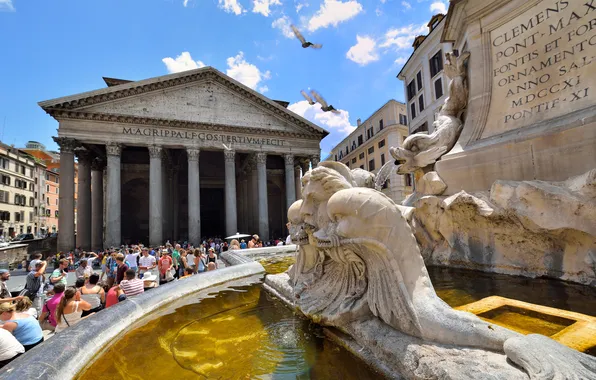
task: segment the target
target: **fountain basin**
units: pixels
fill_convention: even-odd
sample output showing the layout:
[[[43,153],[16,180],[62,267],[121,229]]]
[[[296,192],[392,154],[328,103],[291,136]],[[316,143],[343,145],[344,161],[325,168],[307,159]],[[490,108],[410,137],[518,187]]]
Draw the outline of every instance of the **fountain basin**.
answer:
[[[521,333],[525,335],[535,333],[548,336],[554,340],[573,349],[583,352],[596,346],[596,318],[579,313],[538,305],[498,296],[492,296],[463,306],[455,307],[459,310],[470,312],[487,321]]]
[[[3,368],[0,375],[4,379],[19,379],[38,378],[61,380],[75,378],[84,367],[98,358],[101,352],[121,337],[128,331],[144,323],[144,319],[162,308],[193,294],[226,282],[246,278],[249,283],[259,281],[264,273],[263,267],[257,262],[251,261],[173,282],[159,287],[115,305],[106,310],[91,316],[75,326],[55,335],[48,341],[36,347],[26,354],[16,359]]]

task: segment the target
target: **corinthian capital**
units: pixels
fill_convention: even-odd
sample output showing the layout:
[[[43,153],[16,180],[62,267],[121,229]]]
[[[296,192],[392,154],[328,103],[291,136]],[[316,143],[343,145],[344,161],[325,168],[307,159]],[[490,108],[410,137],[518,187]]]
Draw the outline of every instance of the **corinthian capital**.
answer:
[[[319,163],[320,161],[320,155],[312,155],[310,158],[311,164],[314,169]]]
[[[290,154],[286,154],[284,155],[285,165],[288,166],[293,166],[294,164],[294,155]]]
[[[187,153],[188,161],[198,161],[199,159],[200,149],[196,148],[187,148]]]
[[[53,140],[59,145],[60,149],[61,152],[66,153],[73,153],[75,148],[76,148],[81,145],[80,144],[76,139],[64,137],[53,137]]]
[[[266,164],[267,157],[267,153],[261,152],[257,153],[256,154],[256,158],[257,164]]]
[[[163,149],[161,146],[157,145],[149,145],[148,148],[150,158],[162,158],[162,153]]]
[[[118,143],[108,143],[106,146],[106,153],[107,155],[116,156],[120,156],[122,152],[122,144]]]
[[[78,159],[78,162],[84,164],[90,164],[93,157],[93,155],[91,152],[84,148],[76,148],[74,152]]]
[[[224,150],[224,155],[226,163],[227,162],[234,162],[235,160],[235,151],[233,150]]]

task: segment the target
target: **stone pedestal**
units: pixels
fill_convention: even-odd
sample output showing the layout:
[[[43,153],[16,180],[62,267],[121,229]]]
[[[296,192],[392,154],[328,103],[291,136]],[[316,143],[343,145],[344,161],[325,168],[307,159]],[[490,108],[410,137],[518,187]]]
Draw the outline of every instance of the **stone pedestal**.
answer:
[[[57,248],[59,252],[69,252],[75,248],[74,185],[74,178],[75,174],[74,167],[74,150],[79,144],[75,139],[60,137],[54,137],[54,141],[60,146],[60,172],[59,183],[60,187],[59,200],[59,211],[58,224],[59,230]]]
[[[200,197],[199,161],[199,156],[200,152],[199,149],[187,149],[188,163],[188,205],[189,209],[188,212],[189,218],[188,222],[189,236],[189,242],[197,246],[201,243]]]
[[[107,162],[107,188],[106,201],[107,205],[106,212],[106,243],[108,247],[118,247],[122,244],[121,239],[121,161],[122,145],[117,143],[111,143],[106,146]]]
[[[104,162],[96,158],[92,163],[91,168],[91,195],[92,199],[91,204],[92,221],[91,226],[91,249],[95,252],[99,251],[103,249],[103,222],[104,204],[103,199],[104,195],[103,188],[103,170],[105,166]]]
[[[463,130],[455,147],[436,164],[435,169],[447,185],[446,195],[451,195],[463,190],[467,192],[487,191],[496,180],[525,181],[529,180],[562,181],[571,176],[579,175],[596,167],[596,109],[593,91],[596,80],[594,72],[596,45],[592,21],[594,12],[588,3],[580,1],[532,0],[525,2],[470,0],[451,3],[442,40],[453,41],[455,49],[469,51],[468,76],[469,97]]]
[[[237,232],[237,215],[236,192],[235,156],[235,151],[231,150],[224,151],[225,163],[225,203],[226,225],[226,232],[227,236],[235,234]]]
[[[152,247],[160,246],[163,242],[163,212],[162,195],[163,189],[162,160],[162,146],[153,145],[148,147],[150,159],[150,176],[149,201],[150,205],[149,216],[149,242]]]
[[[83,148],[75,150],[78,160],[78,183],[77,206],[77,223],[76,228],[77,232],[76,241],[78,247],[85,251],[89,251],[91,248],[91,227],[92,223],[91,194],[91,164],[92,156],[90,152]]]
[[[267,176],[266,165],[267,157],[267,153],[257,153],[256,157],[257,163],[257,176],[258,198],[258,222],[260,238],[264,241],[269,240],[269,229],[268,206]]]

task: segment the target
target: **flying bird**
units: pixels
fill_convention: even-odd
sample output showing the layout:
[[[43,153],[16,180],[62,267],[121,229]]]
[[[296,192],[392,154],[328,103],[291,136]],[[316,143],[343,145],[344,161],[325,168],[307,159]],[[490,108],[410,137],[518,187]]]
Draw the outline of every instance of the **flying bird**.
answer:
[[[322,48],[322,44],[316,44],[309,42],[307,42],[301,33],[296,26],[292,25],[291,24],[291,28],[296,37],[299,39],[302,44],[302,47],[305,48],[311,47],[315,49],[319,49]]]
[[[306,99],[309,104],[310,105],[314,105],[316,102],[312,99],[308,93],[303,90],[300,91],[300,92],[305,99]]]
[[[329,112],[329,111],[335,114],[340,114],[340,111],[336,110],[332,105],[328,105],[324,98],[317,92],[315,90],[311,90],[311,93],[314,98],[321,104],[321,109],[325,112]]]

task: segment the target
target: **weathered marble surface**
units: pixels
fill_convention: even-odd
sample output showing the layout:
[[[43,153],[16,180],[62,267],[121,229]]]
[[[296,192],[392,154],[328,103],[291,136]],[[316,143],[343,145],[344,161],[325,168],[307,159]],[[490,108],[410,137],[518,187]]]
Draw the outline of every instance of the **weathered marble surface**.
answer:
[[[339,162],[332,165],[320,165],[303,176],[303,199],[294,203],[288,210],[292,239],[299,247],[296,264],[287,272],[288,276],[267,276],[266,286],[316,322],[337,328],[352,336],[358,344],[370,350],[379,362],[386,366],[394,365],[406,378],[478,378],[478,371],[483,371],[493,378],[539,377],[553,365],[546,352],[529,358],[527,348],[537,342],[515,332],[486,322],[472,314],[452,309],[437,296],[431,283],[416,239],[407,219],[414,220],[417,209],[399,206],[383,194],[367,187],[360,187],[349,169]],[[582,363],[580,370],[570,366],[555,366],[552,371],[555,377],[566,378],[596,375],[596,359],[574,351],[557,350],[566,362]],[[451,200],[452,205],[474,205],[480,215],[490,215],[492,210],[485,202],[467,195]],[[566,186],[582,194],[592,194],[591,174],[582,179],[576,179],[565,182]],[[474,348],[481,352],[480,357],[469,354],[459,355],[441,351],[446,346]],[[413,338],[427,351],[418,351],[409,359],[402,354],[415,345]],[[488,351],[500,353],[501,358],[485,359]],[[424,362],[429,368],[417,374],[427,353],[430,360]],[[503,355],[522,367],[525,373],[512,366]],[[557,343],[547,342],[543,347],[556,347]],[[438,197],[423,197],[419,202]],[[385,340],[392,335],[394,340]]]
[[[427,264],[467,268],[493,272],[529,276],[546,276],[596,286],[596,168],[582,175],[560,182],[530,181],[496,181],[488,193],[469,194],[462,191],[449,197],[425,196],[415,202],[410,213],[410,222]]]
[[[403,141],[403,146],[390,148],[390,153],[394,159],[401,163],[397,170],[398,174],[410,173],[434,164],[440,157],[450,151],[455,144],[462,130],[463,124],[460,118],[463,111],[466,107],[468,99],[468,94],[466,72],[466,62],[470,56],[470,52],[465,52],[459,57],[452,52],[445,55],[444,72],[451,79],[448,89],[448,95],[433,125],[434,129],[431,134],[423,133],[417,133],[409,136]]]
[[[507,358],[504,354],[480,349],[456,347],[451,345],[437,344],[430,344],[419,338],[408,335],[394,329],[388,329],[384,323],[376,318],[353,320],[340,328],[344,333],[349,335],[354,341],[341,334],[334,334],[333,339],[339,344],[347,348],[356,355],[362,357],[367,363],[390,379],[445,379],[462,380],[467,379],[506,380],[528,379],[527,375],[522,370],[507,363]],[[294,308],[293,291],[288,274],[266,275],[265,288],[290,306]]]

